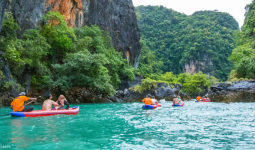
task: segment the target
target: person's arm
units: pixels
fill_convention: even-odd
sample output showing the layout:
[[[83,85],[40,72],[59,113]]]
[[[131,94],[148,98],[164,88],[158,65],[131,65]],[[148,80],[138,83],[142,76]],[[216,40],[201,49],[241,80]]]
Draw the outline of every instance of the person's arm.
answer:
[[[9,105],[11,105],[10,108],[13,109],[13,100],[12,103]]]
[[[38,99],[36,98],[30,98],[27,100],[31,100],[36,101]]]
[[[59,104],[53,101],[52,100],[52,106],[53,104],[55,108],[56,107],[60,105]]]
[[[66,106],[65,110],[66,109],[69,109],[69,104],[65,99],[64,103]]]

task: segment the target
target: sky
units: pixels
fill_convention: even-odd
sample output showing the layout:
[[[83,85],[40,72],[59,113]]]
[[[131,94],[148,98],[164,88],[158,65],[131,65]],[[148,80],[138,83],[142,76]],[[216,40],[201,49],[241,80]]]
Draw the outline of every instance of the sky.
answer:
[[[133,0],[133,2],[134,6],[147,5],[162,5],[168,8],[170,8],[178,12],[180,12],[188,15],[192,15],[194,12],[202,10],[217,10],[221,12],[226,12],[233,16],[237,21],[238,22],[240,27],[243,25],[245,17],[244,15],[245,13],[245,7],[246,5],[251,3],[253,1],[251,0]]]

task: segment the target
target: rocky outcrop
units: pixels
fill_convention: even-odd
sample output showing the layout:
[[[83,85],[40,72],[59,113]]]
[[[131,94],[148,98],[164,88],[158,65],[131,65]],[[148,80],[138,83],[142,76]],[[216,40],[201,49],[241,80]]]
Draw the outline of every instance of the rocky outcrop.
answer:
[[[228,102],[226,103],[235,102],[255,102],[255,80],[251,80],[247,81],[241,81],[230,83],[222,83],[211,87],[211,90],[209,94],[211,101],[216,102]]]
[[[96,95],[91,93],[85,88],[81,88],[75,87],[69,90],[64,93],[59,93],[59,91],[47,91],[41,96],[47,95],[47,93],[51,93],[53,96],[53,100],[57,100],[58,96],[62,94],[65,96],[70,103],[113,103],[134,102],[141,102],[142,99],[148,94],[154,95],[158,100],[164,99],[168,101],[172,101],[174,97],[178,95],[181,88],[181,85],[178,84],[168,85],[165,83],[158,83],[158,84],[157,88],[156,88],[142,92],[144,93],[134,92],[133,87],[124,89],[125,90],[119,90],[115,95],[110,97],[101,95]],[[37,100],[37,104],[42,104],[42,99]],[[180,95],[185,99],[185,92]],[[34,95],[32,96],[36,97],[39,95]]]
[[[9,1],[7,0],[1,0],[0,3],[0,31],[1,31],[3,19],[5,11],[7,4]]]
[[[210,57],[206,54],[198,60],[190,60],[190,61],[185,63],[184,70],[182,70],[186,73],[190,73],[192,74],[200,72],[200,71],[206,74],[211,75],[215,75],[213,65],[213,63]]]
[[[150,90],[147,90],[142,93],[136,92],[131,88],[123,90],[118,91],[115,96],[110,97],[109,100],[113,101],[114,102],[141,102],[141,100],[145,98],[147,94],[149,94],[155,96],[157,100],[164,99],[168,101],[172,101],[174,97],[176,97],[179,93],[181,89],[181,85],[177,84],[168,85],[165,83],[158,83],[157,88],[154,88]]]
[[[131,87],[133,87],[141,84],[141,79],[142,81],[143,77],[136,75],[135,79],[132,81],[125,80],[121,80],[121,82],[119,86],[119,90],[123,90],[128,89]]]
[[[0,51],[0,84],[0,90],[1,88],[0,95],[0,107],[2,106],[6,106],[10,104],[9,102],[12,101],[13,98],[17,96],[18,92],[18,88],[14,81],[12,77],[12,75],[8,66],[8,64],[4,57],[2,52]]]
[[[134,67],[137,68],[139,63],[140,51],[140,43],[139,45],[140,36],[139,29],[137,23],[136,15],[134,11],[134,7],[131,0],[66,0],[12,0],[10,7],[15,19],[21,28],[18,32],[18,37],[21,37],[25,30],[33,28],[37,26],[42,26],[43,24],[41,20],[44,14],[51,10],[54,11],[58,11],[65,16],[65,19],[70,27],[81,27],[87,25],[92,25],[96,24],[103,30],[108,31],[112,39],[112,43],[114,48],[118,51],[123,53],[123,57],[129,60]]]

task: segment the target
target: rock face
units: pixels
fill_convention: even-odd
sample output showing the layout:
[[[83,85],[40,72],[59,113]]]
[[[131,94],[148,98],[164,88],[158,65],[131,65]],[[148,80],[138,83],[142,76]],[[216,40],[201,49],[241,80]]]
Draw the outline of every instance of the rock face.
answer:
[[[174,97],[176,97],[181,89],[181,85],[177,84],[172,85],[168,85],[165,83],[158,83],[158,84],[157,88],[156,88],[142,92],[144,93],[135,92],[132,88],[118,91],[115,96],[110,97],[109,100],[113,101],[114,102],[141,102],[141,100],[145,98],[147,94],[149,94],[155,96],[157,100],[164,99],[168,101],[172,101]]]
[[[140,43],[139,45],[140,35],[139,28],[138,28],[136,16],[132,0],[104,0],[106,1],[97,0],[90,1],[89,17],[88,24],[97,24],[103,29],[109,32],[111,37],[113,41],[113,45],[116,50],[123,53],[125,58],[126,58],[133,64],[135,68],[138,68],[139,63],[140,51]]]
[[[12,99],[18,95],[18,87],[12,83],[14,83],[14,81],[11,77],[12,75],[8,66],[8,64],[4,58],[3,54],[0,50],[0,69],[1,67],[0,74],[0,89],[5,89],[0,91],[0,107],[2,106],[6,106],[10,104],[9,102],[13,100]],[[3,88],[3,85],[7,82],[9,83],[8,85],[10,86]]]
[[[184,70],[182,70],[186,73],[190,73],[192,74],[197,73],[201,71],[206,74],[211,75],[215,75],[214,71],[213,70],[213,63],[210,57],[206,54],[205,54],[203,58],[202,56],[200,60],[190,60],[190,62],[186,63],[185,62]]]
[[[226,103],[233,102],[255,102],[255,80],[251,80],[247,81],[241,81],[230,83],[222,83],[211,87],[211,90],[209,94],[210,99],[214,102],[228,102]]]
[[[9,0],[1,0],[0,3],[0,31],[1,31],[3,19],[5,11],[8,1]]]
[[[142,81],[143,77],[136,75],[135,79],[132,81],[122,80],[120,85],[119,88],[121,90],[130,89],[128,88],[133,87],[141,84],[141,79]]]
[[[44,14],[51,10],[54,11],[58,11],[65,16],[65,19],[70,27],[81,27],[87,25],[92,25],[96,24],[103,30],[108,31],[112,39],[112,43],[114,48],[118,51],[123,53],[123,57],[129,60],[134,67],[137,68],[139,64],[140,52],[141,49],[139,44],[140,36],[139,30],[132,0],[12,0],[10,6],[10,7],[15,19],[19,25],[21,29],[18,33],[18,37],[21,37],[25,30],[33,28],[37,26],[42,26],[43,24],[41,20]]]

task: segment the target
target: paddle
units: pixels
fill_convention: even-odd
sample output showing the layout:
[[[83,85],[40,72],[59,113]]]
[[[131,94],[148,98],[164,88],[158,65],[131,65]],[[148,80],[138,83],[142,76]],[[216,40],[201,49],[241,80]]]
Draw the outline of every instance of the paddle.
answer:
[[[31,101],[24,105],[25,106],[30,104],[35,101],[33,100],[31,100]],[[7,116],[11,114],[3,114],[5,115],[0,115],[1,116]],[[41,98],[41,96],[40,96],[36,99]]]

